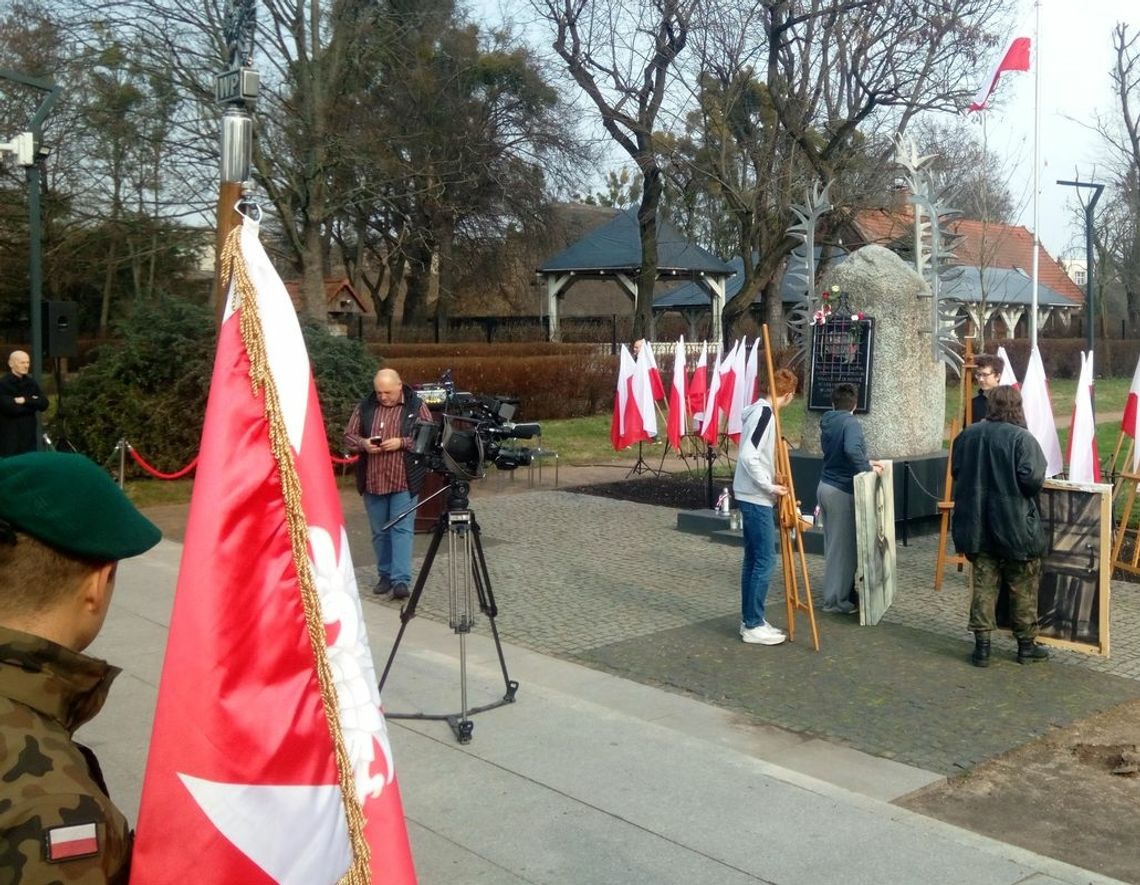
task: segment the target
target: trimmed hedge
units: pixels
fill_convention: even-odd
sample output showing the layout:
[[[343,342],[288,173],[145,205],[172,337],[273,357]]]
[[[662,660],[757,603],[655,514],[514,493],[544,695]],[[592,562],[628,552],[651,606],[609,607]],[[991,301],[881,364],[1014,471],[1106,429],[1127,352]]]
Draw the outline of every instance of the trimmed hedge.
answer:
[[[1069,379],[1076,378],[1080,370],[1080,353],[1087,349],[1087,340],[1083,338],[1037,338],[1046,378]],[[1098,339],[1095,343],[1095,376],[1100,377],[1131,377],[1136,367],[1140,349],[1140,339]],[[1029,360],[1030,348],[1030,339],[989,340],[984,351],[995,354],[998,346],[1004,347],[1017,377],[1023,378]]]

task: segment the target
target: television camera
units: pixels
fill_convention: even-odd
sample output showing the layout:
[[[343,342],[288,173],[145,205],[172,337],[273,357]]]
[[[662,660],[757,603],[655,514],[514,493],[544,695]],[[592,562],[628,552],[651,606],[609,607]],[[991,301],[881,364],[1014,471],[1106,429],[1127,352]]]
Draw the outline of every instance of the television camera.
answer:
[[[501,470],[511,470],[531,464],[533,453],[529,448],[503,445],[508,440],[533,438],[542,434],[539,423],[515,423],[511,421],[517,409],[518,400],[513,398],[475,394],[457,391],[448,369],[435,384],[416,385],[416,392],[438,418],[432,421],[418,421],[413,432],[412,453],[422,459],[430,469],[438,473],[451,474],[463,480],[480,479],[485,475],[485,465],[490,464]]]

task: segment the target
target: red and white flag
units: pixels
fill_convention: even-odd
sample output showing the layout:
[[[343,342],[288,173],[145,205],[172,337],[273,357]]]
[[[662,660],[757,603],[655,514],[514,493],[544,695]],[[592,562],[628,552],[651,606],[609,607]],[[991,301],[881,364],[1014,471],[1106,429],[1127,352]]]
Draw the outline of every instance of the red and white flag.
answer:
[[[619,359],[619,371],[615,393],[614,408],[611,426],[611,438],[614,449],[619,450],[627,448],[635,442],[645,437],[641,421],[641,415],[634,393],[635,362],[627,347],[622,344]]]
[[[1023,408],[1028,429],[1040,445],[1045,456],[1047,465],[1046,477],[1057,476],[1063,469],[1063,461],[1046,379],[1039,350],[1035,346],[1031,352],[1021,389]]]
[[[1008,355],[1003,346],[999,346],[996,352],[996,356],[1003,360],[1003,370],[999,381],[999,385],[1004,386],[1011,386],[1017,388],[1021,388],[1013,370]]]
[[[970,105],[967,112],[974,112],[986,109],[990,98],[997,86],[999,79],[1003,73],[1015,71],[1029,71],[1031,60],[1031,41],[1029,37],[1014,37],[1006,47],[986,79],[981,85]]]
[[[721,412],[718,400],[720,391],[721,367],[724,360],[720,358],[712,368],[710,386],[706,395],[706,403],[701,423],[701,437],[710,445],[717,445],[721,418]]]
[[[758,336],[749,352],[744,378],[744,406],[752,405],[757,399],[758,357],[761,340]]]
[[[735,349],[732,369],[733,385],[732,393],[727,411],[726,432],[735,443],[739,443],[740,436],[742,431],[742,414],[745,403],[747,357],[745,343],[741,340]]]
[[[673,368],[672,384],[669,392],[667,424],[667,438],[670,445],[679,449],[682,437],[686,433],[687,421],[687,397],[686,392],[685,349],[683,336],[680,336],[675,348]]]
[[[717,371],[719,376],[716,395],[718,408],[726,416],[730,413],[732,405],[732,399],[735,393],[737,374],[736,376],[737,354],[742,342],[738,339],[734,344],[732,350],[720,361]]]
[[[657,366],[651,343],[648,340],[642,339],[639,354],[644,353],[647,359],[652,398],[654,402],[666,399],[666,394],[661,376]]]
[[[707,371],[708,346],[706,341],[702,346],[702,350],[695,367],[689,384],[687,398],[688,411],[693,417],[699,431],[701,429],[708,384]]]
[[[1138,362],[1131,383],[1129,392],[1124,410],[1121,427],[1122,432],[1135,440],[1137,436],[1137,425],[1140,414],[1140,359]],[[1136,457],[1140,459],[1140,447],[1134,447]],[[1134,459],[1134,470],[1136,464]]]
[[[238,883],[367,881],[408,884],[416,880],[399,791],[317,394],[294,308],[258,238],[258,227],[247,221],[230,238],[226,254],[233,257],[233,278],[219,337],[140,806],[131,880],[136,885],[195,882]]]
[[[651,369],[652,363],[652,356],[648,346],[643,346],[640,350],[636,359],[632,389],[644,433],[643,439],[650,439],[656,437],[658,431]],[[659,377],[657,384],[661,383]]]
[[[1093,351],[1087,354],[1081,353],[1081,369],[1075,397],[1073,414],[1070,429],[1068,457],[1069,461],[1068,479],[1075,482],[1101,482],[1101,475],[1092,398],[1094,380],[1093,367]]]

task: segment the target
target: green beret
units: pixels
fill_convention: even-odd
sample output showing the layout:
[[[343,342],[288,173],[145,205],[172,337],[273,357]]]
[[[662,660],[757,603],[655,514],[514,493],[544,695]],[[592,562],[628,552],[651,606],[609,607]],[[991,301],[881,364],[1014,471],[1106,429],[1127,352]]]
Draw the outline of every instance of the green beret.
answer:
[[[15,528],[62,552],[99,561],[116,561],[143,553],[161,540],[161,531],[137,510],[123,492],[104,470],[83,455],[51,452],[36,452],[0,459],[0,518]]]

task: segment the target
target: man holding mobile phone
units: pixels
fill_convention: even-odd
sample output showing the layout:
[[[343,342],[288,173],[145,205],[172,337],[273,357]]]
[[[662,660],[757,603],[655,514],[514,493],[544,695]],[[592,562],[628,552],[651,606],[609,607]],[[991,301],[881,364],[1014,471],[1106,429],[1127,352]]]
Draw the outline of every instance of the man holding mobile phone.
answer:
[[[378,580],[372,592],[378,596],[391,592],[394,599],[409,597],[414,536],[414,506],[428,468],[411,454],[415,423],[419,421],[432,421],[431,413],[413,389],[403,383],[397,372],[382,368],[374,377],[373,390],[353,411],[345,431],[345,439],[349,450],[359,453],[356,469],[357,487],[362,496],[371,529],[373,547],[377,560]],[[387,530],[385,525],[400,514],[406,514]]]

